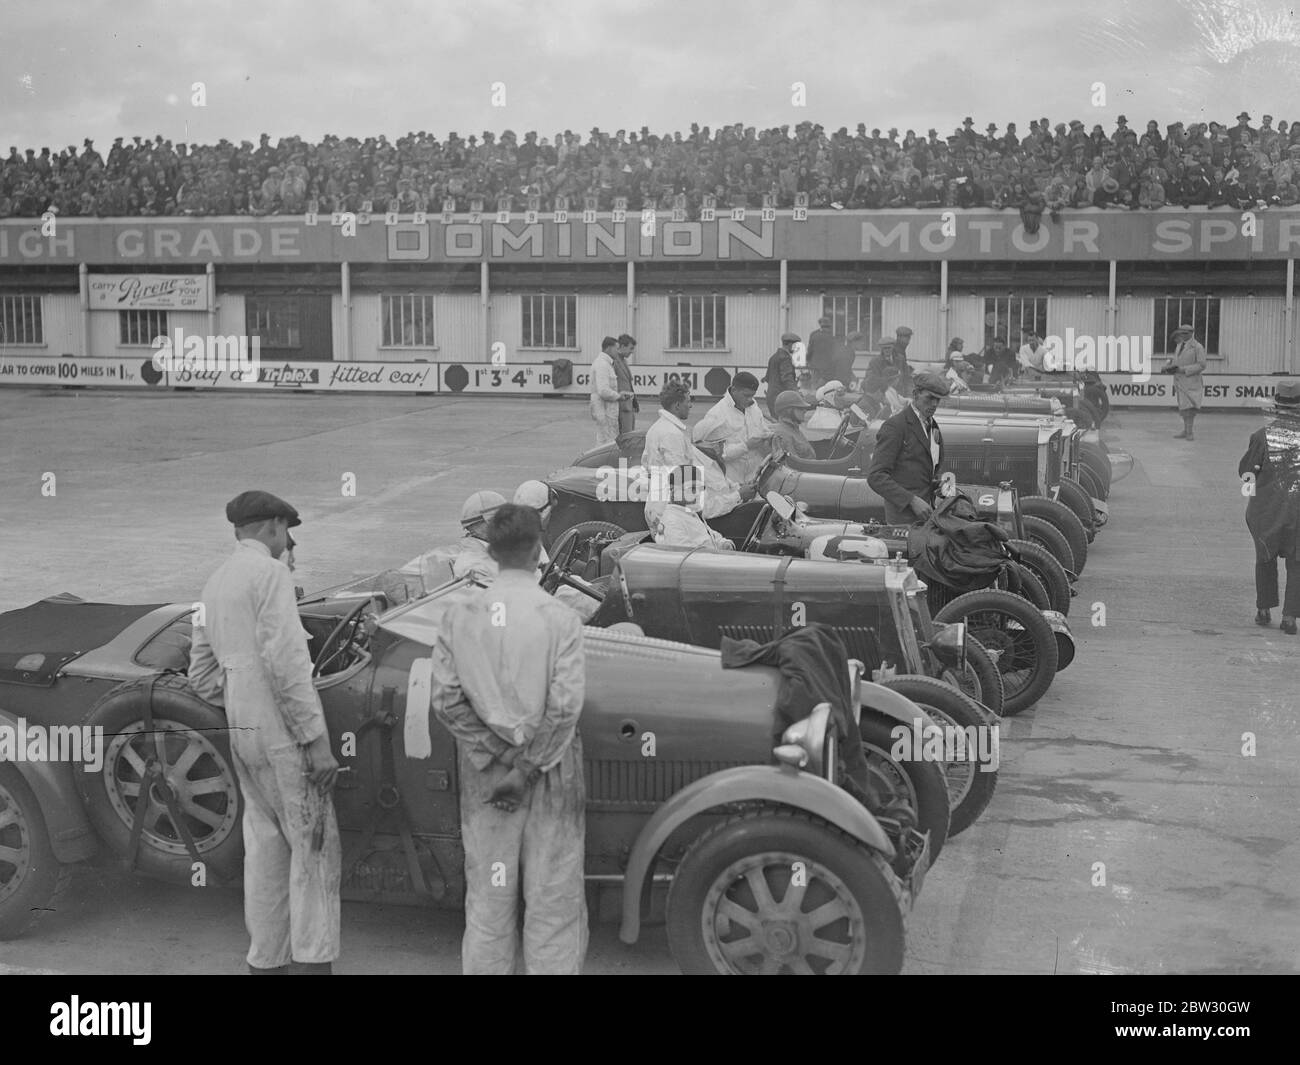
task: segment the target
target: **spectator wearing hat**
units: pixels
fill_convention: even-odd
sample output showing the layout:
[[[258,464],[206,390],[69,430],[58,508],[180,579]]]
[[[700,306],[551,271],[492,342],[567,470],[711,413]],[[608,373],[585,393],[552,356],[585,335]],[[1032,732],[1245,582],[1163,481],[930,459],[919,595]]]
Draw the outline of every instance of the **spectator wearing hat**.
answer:
[[[794,363],[793,354],[795,347],[800,341],[799,335],[788,331],[782,335],[780,346],[769,359],[765,379],[767,386],[767,397],[766,401],[769,412],[775,417],[775,399],[782,391],[797,390],[798,377]]]
[[[832,331],[833,319],[827,316],[823,316],[818,319],[818,328],[811,333],[807,345],[807,365],[811,372],[814,387],[819,387],[834,376],[834,366],[837,350],[837,339]]]
[[[1165,371],[1173,374],[1174,389],[1178,408],[1184,424],[1183,431],[1175,435],[1175,439],[1194,440],[1193,423],[1204,397],[1204,386],[1202,374],[1206,366],[1206,351],[1194,337],[1194,330],[1191,324],[1181,323],[1174,332],[1175,350]]]
[[[1237,117],[1237,125],[1230,129],[1228,135],[1230,140],[1235,144],[1240,143],[1244,138],[1254,142],[1258,132],[1250,126],[1251,116],[1243,110]]]
[[[776,422],[772,438],[774,449],[778,448],[788,454],[800,459],[816,459],[816,452],[803,431],[803,426],[809,414],[818,405],[808,402],[798,391],[784,391],[775,400]]]
[[[1255,581],[1257,602],[1256,625],[1271,626],[1271,608],[1282,603],[1282,632],[1297,635],[1297,618],[1300,614],[1300,381],[1288,380],[1277,384],[1272,423],[1255,431],[1239,464],[1239,474],[1249,485],[1247,492],[1246,522],[1254,541],[1256,554]],[[1278,559],[1284,560],[1286,572],[1285,598],[1279,598]]]
[[[632,397],[634,393],[620,389],[615,361],[615,353],[618,343],[615,338],[607,336],[602,340],[602,350],[594,359],[592,365],[589,409],[597,431],[597,446],[615,442],[619,432],[619,413],[622,402]]]
[[[200,598],[203,608],[194,620],[188,679],[197,696],[225,708],[232,758],[243,798],[244,912],[251,943],[246,963],[253,974],[314,973],[328,973],[339,952],[341,847],[330,794],[338,772],[321,703],[312,679],[313,666],[297,608],[291,573],[284,559],[292,528],[302,524],[295,508],[265,491],[245,491],[227,503],[226,516],[235,531],[236,549],[206,582]]]
[[[635,429],[636,415],[639,411],[639,403],[634,390],[633,378],[628,361],[635,351],[636,339],[625,332],[618,337],[613,358],[613,363],[617,378],[617,388],[622,393],[626,393],[628,397],[619,400],[618,431],[620,436]]]
[[[974,366],[966,360],[964,352],[964,338],[955,337],[950,340],[944,363],[943,374],[953,394],[957,394],[970,391],[968,378],[973,375]]]
[[[935,374],[924,373],[916,376],[911,401],[906,409],[884,421],[877,432],[876,442],[867,477],[869,487],[885,499],[886,521],[892,525],[911,524],[925,519],[932,511],[943,459],[943,438],[934,416],[941,399],[951,391],[943,378]]]

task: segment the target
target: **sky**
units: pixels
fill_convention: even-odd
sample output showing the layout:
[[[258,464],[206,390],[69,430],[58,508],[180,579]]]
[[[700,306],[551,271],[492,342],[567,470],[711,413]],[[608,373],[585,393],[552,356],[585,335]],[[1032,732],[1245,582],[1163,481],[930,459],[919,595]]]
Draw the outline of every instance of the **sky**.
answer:
[[[1280,0],[974,0],[689,0],[565,0],[552,6],[515,0],[255,0],[0,0],[0,146],[62,148],[91,136],[102,151],[120,134],[203,143],[283,135],[396,136],[415,129],[437,134],[532,129],[547,137],[565,129],[688,131],[692,122],[713,127],[738,121],[761,128],[812,120],[828,127],[934,128],[946,136],[969,114],[980,128],[1015,121],[1022,134],[1033,117],[1102,123],[1109,132],[1121,112],[1140,130],[1147,121],[1233,121],[1240,110],[1300,121],[1300,18]],[[203,106],[194,103],[195,82],[202,83]]]

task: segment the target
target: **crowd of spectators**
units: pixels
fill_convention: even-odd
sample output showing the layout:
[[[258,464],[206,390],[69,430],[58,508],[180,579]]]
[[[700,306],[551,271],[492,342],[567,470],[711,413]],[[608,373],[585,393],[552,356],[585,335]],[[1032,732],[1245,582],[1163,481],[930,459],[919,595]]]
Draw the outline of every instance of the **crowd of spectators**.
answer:
[[[808,207],[860,209],[948,207],[1018,209],[1031,232],[1043,214],[1076,207],[1292,206],[1300,202],[1300,121],[1276,123],[1265,114],[1257,128],[1243,112],[1234,125],[1174,122],[1162,132],[1154,119],[1139,133],[1122,114],[1109,134],[1102,126],[1033,120],[1022,137],[1013,123],[979,132],[969,117],[948,137],[858,127],[829,132],[811,121],[762,131],[738,123],[715,131],[693,124],[688,134],[591,130],[586,139],[568,130],[551,138],[533,132],[437,137],[422,131],[396,139],[325,137],[317,144],[296,137],[204,145],[117,138],[104,158],[89,140],[58,152],[11,147],[0,165],[0,217],[36,217],[51,209],[64,216],[260,215],[342,211],[440,212],[448,199],[465,212],[476,199],[493,212],[505,197],[518,212],[535,196],[546,211],[562,196],[575,212],[595,197],[597,210],[608,211],[621,196],[630,210],[685,208],[693,218],[711,195],[717,208],[789,208],[805,193]]]

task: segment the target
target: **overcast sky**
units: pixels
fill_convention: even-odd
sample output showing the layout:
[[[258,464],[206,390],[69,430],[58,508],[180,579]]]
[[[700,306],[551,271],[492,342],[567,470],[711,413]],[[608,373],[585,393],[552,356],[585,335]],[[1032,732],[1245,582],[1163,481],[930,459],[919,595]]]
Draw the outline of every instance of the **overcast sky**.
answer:
[[[658,133],[738,121],[762,127],[813,120],[827,127],[936,128],[946,136],[969,113],[980,128],[1015,120],[1023,134],[1031,117],[1102,122],[1109,132],[1121,111],[1140,129],[1147,121],[1232,120],[1240,110],[1300,120],[1300,23],[1287,5],[1271,0],[1209,3],[1204,0],[812,0],[800,3],[763,0],[570,0],[551,6],[517,0],[348,0],[0,0],[0,147],[62,147],[91,136],[104,151],[115,136],[145,135],[200,142],[298,134],[309,138],[429,132],[540,131],[649,128]],[[806,108],[791,105],[794,82],[806,85]],[[192,83],[206,86],[206,107],[191,105]],[[505,83],[505,107],[492,106],[492,83]],[[1094,82],[1105,85],[1104,106],[1091,102]]]

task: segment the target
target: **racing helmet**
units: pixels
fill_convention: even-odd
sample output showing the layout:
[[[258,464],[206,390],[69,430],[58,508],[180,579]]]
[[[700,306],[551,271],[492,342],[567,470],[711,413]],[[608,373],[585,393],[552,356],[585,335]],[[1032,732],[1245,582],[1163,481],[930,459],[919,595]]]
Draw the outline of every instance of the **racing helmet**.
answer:
[[[507,502],[502,494],[489,490],[480,490],[470,495],[462,506],[460,522],[465,531],[473,533],[478,531],[495,510]]]
[[[529,480],[520,484],[514,493],[513,504],[529,507],[540,512],[553,505],[554,501],[551,490],[547,484],[538,480]]]

